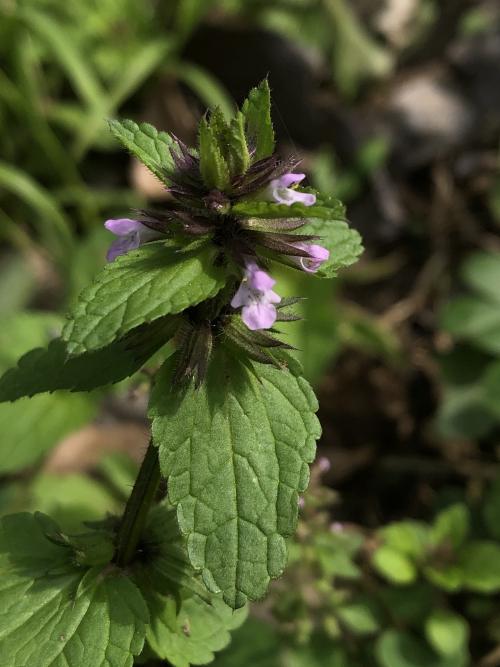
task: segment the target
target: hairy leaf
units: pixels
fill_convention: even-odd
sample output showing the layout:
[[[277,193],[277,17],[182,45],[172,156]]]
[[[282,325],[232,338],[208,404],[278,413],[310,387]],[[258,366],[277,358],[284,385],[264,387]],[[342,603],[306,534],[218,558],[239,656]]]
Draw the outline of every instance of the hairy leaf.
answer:
[[[174,314],[213,296],[224,286],[224,270],[214,265],[217,249],[208,245],[197,252],[180,252],[161,241],[147,244],[135,251],[127,253],[106,266],[89,287],[83,291],[70,316],[70,320],[63,331],[62,338],[67,344],[67,353],[75,355],[105,347],[120,338],[139,325],[153,321],[168,314]]]
[[[310,221],[296,233],[311,235],[317,235],[321,238],[315,242],[328,249],[330,253],[329,259],[323,263],[315,275],[321,277],[330,278],[336,276],[338,271],[355,263],[363,251],[362,241],[358,232],[349,227],[347,223],[339,220],[333,220],[325,221],[317,219]]]
[[[54,545],[45,538],[40,525],[30,513],[6,516],[0,524],[0,653],[3,663],[12,667],[25,667],[31,665],[44,667],[132,667],[134,658],[142,650],[146,628],[149,619],[146,605],[139,591],[130,580],[115,570],[88,569],[74,567],[71,549]]]
[[[233,206],[231,210],[234,215],[245,217],[251,217],[268,219],[315,218],[332,221],[345,221],[345,209],[341,202],[333,197],[329,197],[322,200],[318,197],[316,203],[310,207],[300,202],[296,202],[290,205],[256,200],[239,201]],[[309,189],[304,191],[315,192]]]
[[[205,584],[215,592],[221,589],[226,603],[233,607],[241,607],[247,598],[257,599],[263,596],[270,580],[282,574],[286,561],[285,538],[293,533],[297,519],[298,496],[307,486],[309,475],[308,463],[314,459],[315,441],[321,432],[315,413],[318,404],[309,385],[299,374],[299,370],[291,358],[288,371],[265,366],[245,366],[222,348],[214,354],[205,384],[197,392],[191,383],[184,392],[172,391],[172,378],[175,371],[175,358],[168,361],[160,372],[152,395],[150,413],[153,420],[153,439],[159,450],[162,472],[169,480],[169,499],[175,505],[181,530],[187,535],[189,556],[194,567],[202,571]]]
[[[189,665],[204,665],[214,660],[214,653],[226,647],[230,641],[230,631],[240,626],[246,617],[246,607],[235,611],[215,597],[209,604],[196,597],[191,597],[183,601],[178,611],[174,599],[156,594],[147,599],[153,620],[147,631],[147,640],[151,648],[159,658],[166,660],[175,667],[189,667]]]
[[[99,350],[68,358],[65,343],[59,339],[53,340],[47,348],[38,348],[29,352],[20,359],[16,367],[7,371],[0,379],[0,401],[14,401],[22,397],[63,389],[74,391],[89,391],[97,387],[117,382],[135,373],[172,335],[172,323],[163,317],[150,323],[142,325],[131,331],[122,338]]]
[[[273,154],[275,145],[274,132],[271,117],[271,102],[269,85],[266,78],[255,88],[251,90],[249,95],[242,108],[242,112],[245,118],[246,124],[246,132],[250,147],[255,147],[255,152],[252,160],[257,161]]]
[[[158,178],[168,185],[168,177],[175,167],[171,154],[170,149],[174,141],[167,132],[159,131],[151,125],[147,123],[138,124],[131,120],[109,120],[110,130],[116,138]]]
[[[229,185],[230,179],[229,168],[223,155],[222,148],[213,127],[203,118],[200,123],[199,128],[199,143],[200,169],[203,180],[208,189],[212,189],[225,190]]]

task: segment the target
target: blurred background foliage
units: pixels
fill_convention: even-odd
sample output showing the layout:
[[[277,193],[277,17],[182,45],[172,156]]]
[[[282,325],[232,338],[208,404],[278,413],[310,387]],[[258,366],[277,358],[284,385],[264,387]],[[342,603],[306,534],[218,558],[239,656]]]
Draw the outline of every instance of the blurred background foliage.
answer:
[[[143,206],[160,206],[165,194],[156,182],[118,148],[107,130],[106,118],[125,117],[148,121],[193,143],[196,123],[206,107],[216,104],[226,111],[267,74],[274,94],[274,117],[282,154],[299,153],[312,184],[345,200],[352,223],[363,234],[366,250],[363,260],[332,285],[283,270],[278,277],[280,294],[307,296],[299,307],[304,319],[286,328],[319,395],[324,433],[287,571],[215,661],[218,666],[311,667],[494,667],[500,665],[500,181],[500,7],[490,0],[0,0],[0,372],[23,353],[56,335],[68,304],[103,263],[109,237],[101,223]],[[0,406],[0,513],[35,508],[50,513],[68,529],[122,507],[147,440],[146,399],[153,365],[136,380],[85,397],[60,393]]]

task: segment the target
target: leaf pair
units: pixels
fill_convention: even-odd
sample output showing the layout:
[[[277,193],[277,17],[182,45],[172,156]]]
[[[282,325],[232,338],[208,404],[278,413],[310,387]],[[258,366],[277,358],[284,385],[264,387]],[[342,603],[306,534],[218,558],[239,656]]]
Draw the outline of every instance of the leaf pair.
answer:
[[[29,664],[41,667],[132,667],[135,658],[142,653],[146,640],[156,656],[169,660],[176,667],[185,667],[213,659],[213,652],[222,649],[229,641],[228,631],[244,621],[245,609],[235,615],[219,598],[203,600],[182,588],[194,578],[172,511],[162,505],[155,510],[144,539],[146,562],[133,567],[126,573],[100,559],[90,558],[102,553],[103,533],[97,533],[67,538],[49,518],[25,513],[6,517],[0,521],[0,652],[2,663],[11,667],[24,667]],[[169,580],[168,595],[157,575],[166,571]],[[152,589],[145,573],[156,575]]]

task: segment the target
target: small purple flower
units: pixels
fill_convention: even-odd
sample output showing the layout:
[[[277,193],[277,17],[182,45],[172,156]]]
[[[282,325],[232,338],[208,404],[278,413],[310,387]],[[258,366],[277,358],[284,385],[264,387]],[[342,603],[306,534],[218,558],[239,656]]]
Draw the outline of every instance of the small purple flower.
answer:
[[[234,308],[242,307],[242,318],[247,327],[252,330],[267,329],[271,328],[276,320],[277,316],[275,304],[281,302],[281,297],[271,289],[274,285],[276,281],[274,280],[253,261],[247,261],[245,271],[245,277],[231,302],[231,306]]]
[[[141,244],[164,237],[162,234],[151,229],[139,221],[125,218],[123,219],[113,219],[107,220],[104,224],[105,228],[114,234],[119,237],[111,244],[106,256],[108,261],[112,262],[119,256],[139,247]]]
[[[303,242],[298,242],[293,244],[297,248],[308,253],[309,257],[298,257],[294,260],[300,268],[309,273],[316,273],[322,264],[329,259],[330,254],[328,250],[322,246]]]
[[[329,471],[331,467],[331,463],[329,459],[325,457],[320,457],[318,460],[318,468],[320,472],[321,473],[325,473]]]
[[[305,174],[301,174],[287,173],[280,177],[271,181],[268,187],[268,195],[272,201],[290,206],[292,204],[298,202],[310,207],[316,203],[316,195],[309,193],[297,192],[292,186],[299,183],[305,178]]]

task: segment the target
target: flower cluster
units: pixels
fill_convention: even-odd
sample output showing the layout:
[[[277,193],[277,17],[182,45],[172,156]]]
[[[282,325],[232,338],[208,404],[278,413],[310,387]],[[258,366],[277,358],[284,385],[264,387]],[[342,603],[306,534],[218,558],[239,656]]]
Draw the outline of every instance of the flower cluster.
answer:
[[[270,329],[277,319],[276,305],[282,299],[271,289],[276,282],[256,262],[257,258],[251,243],[283,253],[288,263],[309,273],[315,273],[329,257],[329,251],[320,245],[310,243],[310,237],[279,233],[284,229],[294,230],[300,227],[303,221],[278,220],[268,226],[274,231],[255,233],[246,220],[238,227],[234,225],[237,231],[243,231],[246,225],[247,234],[235,234],[233,230],[226,229],[233,242],[233,253],[243,272],[243,281],[231,301],[231,306],[236,309],[240,308],[243,321],[250,330]],[[197,160],[184,145],[178,142],[177,163],[179,178],[169,189],[172,195],[181,202],[182,208],[173,208],[161,213],[146,213],[142,220],[126,218],[107,220],[104,226],[118,237],[110,247],[107,256],[108,261],[112,261],[117,257],[150,241],[163,238],[174,230],[193,235],[213,233],[217,239],[217,224],[221,226],[220,210],[225,208],[227,199],[223,193],[216,191],[203,193],[200,179],[196,177]],[[297,191],[294,186],[302,182],[306,174],[287,172],[271,180],[256,193],[256,199],[273,202],[289,206],[297,202],[307,206],[316,204],[316,195]],[[252,178],[248,181],[240,179],[238,191],[246,195],[262,183],[262,172],[259,178]],[[259,167],[268,178],[271,165],[271,174],[282,166],[274,159]],[[214,218],[208,217],[204,211],[192,207],[196,197],[201,197]]]

